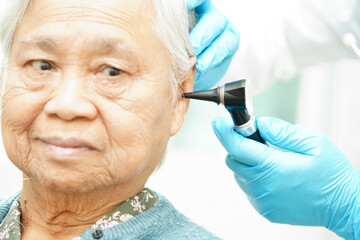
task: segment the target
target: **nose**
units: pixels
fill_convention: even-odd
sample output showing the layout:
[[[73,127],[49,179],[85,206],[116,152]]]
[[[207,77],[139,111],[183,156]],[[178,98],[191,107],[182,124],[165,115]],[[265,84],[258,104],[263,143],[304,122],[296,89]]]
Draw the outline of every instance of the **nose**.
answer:
[[[87,88],[85,85],[87,81],[84,81],[80,78],[73,78],[63,79],[62,81],[58,86],[53,97],[47,102],[44,108],[45,113],[50,116],[56,116],[64,120],[69,121],[73,120],[77,118],[84,118],[90,120],[95,119],[97,115],[97,110],[93,103],[89,99]]]

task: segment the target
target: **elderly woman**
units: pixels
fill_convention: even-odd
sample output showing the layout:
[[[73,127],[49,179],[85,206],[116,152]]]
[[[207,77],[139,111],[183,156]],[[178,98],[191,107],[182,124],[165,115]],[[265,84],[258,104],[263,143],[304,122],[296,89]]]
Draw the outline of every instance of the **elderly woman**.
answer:
[[[162,196],[144,187],[148,179],[161,160],[170,137],[176,134],[182,126],[189,102],[180,98],[182,91],[191,91],[193,85],[196,60],[189,39],[189,30],[194,23],[194,13],[187,11],[184,0],[86,0],[13,0],[1,26],[1,37],[5,61],[2,73],[2,131],[5,148],[10,159],[23,173],[23,187],[20,194],[0,200],[0,239],[190,239],[218,239],[213,234],[195,224],[181,214]]]

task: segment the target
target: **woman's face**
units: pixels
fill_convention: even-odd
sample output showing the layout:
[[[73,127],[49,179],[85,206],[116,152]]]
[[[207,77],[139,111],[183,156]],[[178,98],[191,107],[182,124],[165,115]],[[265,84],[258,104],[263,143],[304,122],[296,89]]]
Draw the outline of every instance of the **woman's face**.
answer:
[[[5,89],[2,101],[2,131],[5,147],[9,157],[18,168],[23,171],[26,177],[32,178],[44,186],[59,191],[84,192],[117,184],[131,185],[143,184],[159,162],[165,150],[169,137],[178,131],[182,123],[188,102],[181,100],[175,105],[170,102],[169,66],[170,56],[166,49],[153,32],[153,9],[150,1],[128,0],[33,0],[14,36]],[[192,74],[187,81],[191,89]]]

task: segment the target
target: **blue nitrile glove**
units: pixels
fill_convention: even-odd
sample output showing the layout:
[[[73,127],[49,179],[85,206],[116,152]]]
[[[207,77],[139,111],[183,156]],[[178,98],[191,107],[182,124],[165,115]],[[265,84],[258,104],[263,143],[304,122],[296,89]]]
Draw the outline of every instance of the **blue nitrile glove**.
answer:
[[[257,125],[263,139],[271,144],[288,151],[279,150],[243,137],[233,130],[233,124],[221,118],[214,120],[213,128],[218,138],[229,154],[226,159],[226,163],[235,173],[235,177],[238,184],[247,195],[250,202],[259,213],[272,222],[314,226],[323,226],[333,231],[345,239],[360,239],[360,201],[359,197],[360,185],[359,171],[355,169],[344,155],[329,138],[317,131],[298,125],[293,125],[275,118],[262,117],[257,119]]]
[[[189,10],[194,9],[197,15],[198,23],[192,31],[190,35],[195,54],[198,57],[196,66],[197,70],[194,86],[194,91],[205,90],[210,88],[218,82],[225,74],[235,53],[239,47],[240,37],[238,32],[225,16],[220,13],[214,6],[211,0],[187,0],[187,5]]]

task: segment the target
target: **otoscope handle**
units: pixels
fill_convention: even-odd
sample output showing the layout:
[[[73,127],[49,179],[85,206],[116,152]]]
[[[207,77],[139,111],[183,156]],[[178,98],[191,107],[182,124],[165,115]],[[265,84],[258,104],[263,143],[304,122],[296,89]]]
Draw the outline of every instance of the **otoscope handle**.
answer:
[[[248,138],[264,144],[266,144],[264,140],[262,138],[258,129],[257,128],[256,132],[255,132],[251,135],[246,138]]]
[[[250,116],[250,120],[246,123],[242,125],[236,125],[236,122],[233,117],[234,126],[234,130],[244,137],[254,140],[261,143],[266,144],[266,143],[262,138],[258,129],[255,122],[255,118],[254,116]],[[233,116],[232,112],[230,112],[232,116]]]

